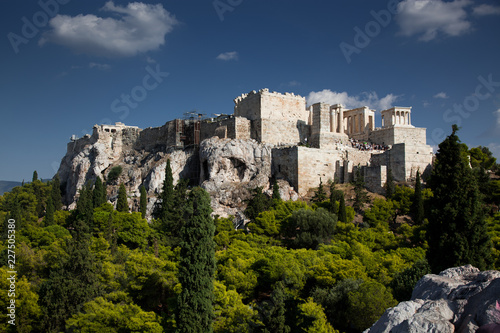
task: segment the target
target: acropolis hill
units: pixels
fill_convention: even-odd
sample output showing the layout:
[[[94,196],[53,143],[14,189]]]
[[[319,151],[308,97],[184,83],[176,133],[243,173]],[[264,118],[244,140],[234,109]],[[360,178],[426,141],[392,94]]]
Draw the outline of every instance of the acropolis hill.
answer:
[[[119,123],[112,125],[94,125],[93,134],[79,139],[73,138],[61,163],[59,174],[62,180],[66,182],[66,201],[68,205],[74,204],[77,191],[86,181],[105,176],[113,166],[121,165],[124,170],[118,181],[126,184],[134,207],[137,203],[140,185],[144,185],[150,196],[150,207],[154,202],[154,195],[159,189],[163,180],[166,160],[170,158],[175,180],[188,177],[193,185],[200,185],[212,194],[214,210],[225,215],[237,212],[249,189],[260,186],[268,189],[271,179],[278,180],[285,199],[305,195],[310,188],[317,187],[321,180],[336,179],[341,183],[351,182],[357,167],[361,168],[368,188],[375,192],[381,192],[390,168],[396,181],[411,181],[419,170],[424,176],[430,169],[433,157],[432,148],[426,144],[426,129],[411,126],[411,107],[394,107],[381,111],[381,128],[375,128],[376,112],[367,106],[354,109],[346,109],[340,104],[317,103],[307,107],[305,98],[291,93],[282,94],[263,89],[242,95],[234,99],[234,114],[205,119],[195,116],[189,118],[171,120],[161,127],[141,129]]]

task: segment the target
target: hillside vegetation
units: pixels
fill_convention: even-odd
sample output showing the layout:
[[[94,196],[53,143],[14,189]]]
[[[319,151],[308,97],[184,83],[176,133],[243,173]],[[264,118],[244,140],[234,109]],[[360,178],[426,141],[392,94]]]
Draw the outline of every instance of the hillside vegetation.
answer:
[[[493,177],[499,166],[486,148],[469,149],[458,141],[455,130],[441,145],[432,176],[425,187],[417,176],[416,184],[387,184],[387,197],[366,195],[360,174],[352,185],[340,187],[333,182],[322,184],[309,201],[284,202],[275,186],[271,199],[257,187],[245,213],[251,220],[243,230],[236,230],[231,219],[210,216],[209,195],[200,188],[188,188],[185,182],[173,183],[169,165],[153,218],[149,224],[140,212],[129,212],[125,193],[120,194],[118,211],[106,199],[106,184],[100,180],[81,189],[76,210],[62,211],[59,178],[45,184],[36,179],[0,196],[1,243],[2,263],[0,274],[1,290],[9,291],[11,271],[16,271],[15,298],[15,326],[10,325],[6,310],[0,313],[0,332],[360,332],[372,325],[387,308],[409,299],[415,283],[425,274],[447,267],[470,263],[482,269],[500,268],[500,181]],[[0,294],[0,307],[6,309],[11,300],[6,291]],[[7,261],[9,250],[15,252],[15,265],[9,268]],[[470,228],[477,233],[471,236]]]

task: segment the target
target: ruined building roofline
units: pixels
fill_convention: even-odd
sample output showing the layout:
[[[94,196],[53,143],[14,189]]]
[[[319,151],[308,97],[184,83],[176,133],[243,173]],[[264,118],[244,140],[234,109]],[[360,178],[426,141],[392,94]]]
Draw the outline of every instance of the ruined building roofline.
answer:
[[[285,92],[284,94],[279,92],[274,91],[270,92],[268,88],[264,88],[257,91],[253,90],[248,93],[240,95],[233,100],[235,104],[237,104],[244,99],[250,97],[265,95],[270,96],[270,95],[278,97],[284,97],[282,96],[288,97],[302,99],[305,101],[305,97],[303,97],[292,92]]]

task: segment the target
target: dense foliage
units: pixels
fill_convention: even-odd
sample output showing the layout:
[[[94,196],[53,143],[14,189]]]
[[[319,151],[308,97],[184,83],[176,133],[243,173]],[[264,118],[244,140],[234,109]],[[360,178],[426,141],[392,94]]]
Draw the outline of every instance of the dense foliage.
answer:
[[[247,211],[250,222],[245,230],[235,230],[232,218],[210,217],[209,194],[198,188],[189,188],[184,180],[174,185],[169,164],[166,168],[166,178],[152,222],[143,218],[144,202],[138,212],[118,211],[104,199],[105,185],[100,179],[81,188],[76,210],[62,211],[59,179],[46,183],[35,180],[0,196],[1,248],[4,260],[0,269],[0,288],[8,291],[10,273],[6,260],[9,243],[8,220],[15,219],[16,287],[16,326],[8,325],[6,311],[0,313],[0,331],[7,332],[225,332],[361,332],[379,318],[386,308],[409,299],[415,283],[431,270],[426,257],[438,248],[441,261],[462,250],[444,242],[442,237],[462,239],[449,230],[461,231],[465,216],[468,222],[484,222],[483,233],[491,239],[489,267],[500,269],[500,213],[496,212],[498,200],[494,194],[495,178],[484,178],[484,173],[493,174],[489,154],[485,149],[469,151],[454,137],[455,133],[442,145],[431,181],[414,184],[415,188],[395,184],[390,197],[368,198],[360,186],[362,179],[355,185],[322,187],[314,202],[280,200],[278,187],[273,185],[273,196],[269,197],[259,188],[253,190]],[[439,264],[445,267],[468,262],[452,258]],[[10,301],[7,293],[0,293],[0,307],[5,309]],[[473,236],[466,238],[466,250],[478,239]],[[446,196],[461,200],[461,206],[446,200]],[[472,169],[465,162],[467,155],[472,155],[477,163],[471,159]],[[360,213],[356,216],[353,206],[356,202]],[[456,156],[447,156],[446,151],[454,151]],[[454,179],[453,173],[463,178]]]

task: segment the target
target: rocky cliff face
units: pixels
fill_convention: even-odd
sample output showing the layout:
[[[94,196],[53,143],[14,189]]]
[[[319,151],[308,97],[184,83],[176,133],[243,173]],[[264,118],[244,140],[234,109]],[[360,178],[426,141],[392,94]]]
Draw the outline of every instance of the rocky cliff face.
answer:
[[[127,189],[132,210],[137,210],[140,194],[140,186],[144,185],[148,194],[148,210],[150,214],[156,200],[156,195],[161,189],[165,174],[166,161],[170,159],[175,184],[180,178],[190,179],[192,185],[200,185],[211,194],[214,213],[223,216],[235,215],[242,212],[246,205],[245,200],[250,197],[249,190],[258,186],[268,190],[271,176],[271,146],[258,143],[254,140],[243,140],[221,139],[214,137],[201,142],[200,146],[183,149],[165,146],[158,137],[143,135],[139,129],[126,127],[115,132],[105,132],[96,127],[92,136],[88,136],[68,144],[68,150],[61,163],[58,173],[65,188],[64,201],[69,208],[75,208],[78,191],[86,182],[95,180],[98,175],[104,179],[114,166],[121,166],[123,171],[116,182],[108,187],[108,198],[115,203],[119,184],[124,183]],[[279,181],[280,189],[283,199],[298,199],[297,195],[286,181]]]
[[[460,267],[447,269],[438,275],[429,274],[423,277],[417,284],[414,290],[410,301],[402,302],[395,307],[387,310],[381,318],[369,329],[364,333],[401,333],[405,332],[420,333],[436,332],[445,333],[457,332],[462,333],[483,332],[498,332],[493,329],[500,330],[500,308],[496,301],[500,302],[500,271],[487,271],[481,272],[476,268],[469,265]]]

